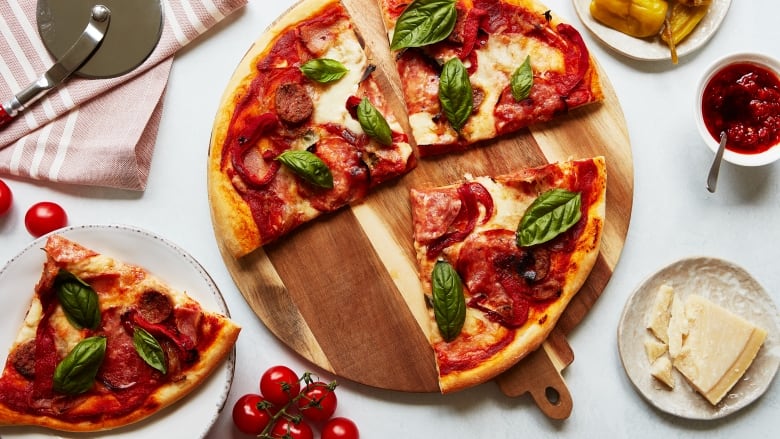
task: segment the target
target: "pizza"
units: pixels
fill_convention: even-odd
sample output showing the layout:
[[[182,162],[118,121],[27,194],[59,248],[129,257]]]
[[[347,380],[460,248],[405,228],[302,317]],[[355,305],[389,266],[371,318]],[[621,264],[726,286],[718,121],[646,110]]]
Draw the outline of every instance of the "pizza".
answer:
[[[45,242],[46,259],[27,314],[7,357],[0,381],[0,425],[35,425],[63,431],[86,432],[112,429],[144,419],[179,400],[202,383],[233,349],[240,327],[225,316],[206,310],[184,292],[176,290],[144,268],[126,263],[85,247],[60,235],[51,235]]]
[[[447,393],[481,383],[503,372],[538,347],[546,338],[571,300],[584,283],[597,259],[605,216],[606,170],[604,157],[597,157],[551,164],[519,171],[508,175],[469,177],[463,181],[444,186],[411,188],[411,201],[415,251],[431,324],[429,339],[435,355],[441,392]]]
[[[412,147],[373,75],[374,68],[346,10],[338,0],[306,0],[290,10],[258,39],[243,59],[227,86],[215,119],[209,154],[208,187],[214,226],[230,254],[240,257],[289,233],[300,225],[362,199],[374,187],[408,172],[416,163]]]
[[[547,7],[535,0],[378,0],[398,72],[413,137],[422,156],[452,152],[481,141],[489,140],[537,123],[551,120],[563,113],[603,99],[597,67],[578,31],[553,15]]]

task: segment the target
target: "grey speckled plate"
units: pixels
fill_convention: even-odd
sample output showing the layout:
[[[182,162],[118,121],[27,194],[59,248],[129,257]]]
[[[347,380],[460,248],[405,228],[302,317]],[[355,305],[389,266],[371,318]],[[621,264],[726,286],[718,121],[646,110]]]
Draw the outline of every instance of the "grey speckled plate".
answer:
[[[641,395],[654,406],[667,413],[685,418],[706,420],[724,417],[750,404],[763,394],[773,379],[780,363],[780,342],[778,331],[778,311],[772,299],[758,282],[743,269],[727,261],[704,257],[679,260],[662,269],[643,282],[627,301],[618,325],[618,345],[620,357],[627,375]],[[768,335],[755,360],[744,376],[731,390],[718,405],[713,406],[693,389],[678,371],[673,371],[676,385],[674,390],[670,390],[651,376],[650,365],[644,349],[647,316],[660,286],[664,283],[670,285],[680,297],[684,298],[691,294],[698,294],[765,329]]]

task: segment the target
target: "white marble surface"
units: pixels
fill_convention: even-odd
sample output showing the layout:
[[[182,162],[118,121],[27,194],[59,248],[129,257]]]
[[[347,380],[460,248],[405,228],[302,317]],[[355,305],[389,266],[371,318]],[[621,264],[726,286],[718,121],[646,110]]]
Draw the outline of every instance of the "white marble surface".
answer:
[[[780,164],[759,168],[741,168],[724,163],[717,194],[708,193],[704,183],[713,154],[702,143],[694,126],[693,99],[696,80],[710,62],[726,54],[739,51],[760,51],[780,57],[777,41],[780,4],[772,0],[737,1],[732,4],[719,32],[702,49],[681,59],[680,63],[633,61],[598,43],[579,22],[571,0],[547,0],[548,7],[580,29],[591,50],[602,65],[621,102],[632,143],[635,180],[633,215],[625,247],[613,277],[591,312],[569,337],[576,359],[563,373],[575,401],[571,416],[565,421],[550,421],[535,406],[529,397],[506,398],[492,382],[454,395],[397,393],[341,381],[337,414],[356,420],[364,438],[487,437],[501,438],[542,437],[641,437],[775,438],[780,430],[780,386],[776,379],[762,398],[736,414],[714,421],[689,421],[662,414],[643,400],[626,377],[617,354],[616,331],[620,315],[628,296],[645,278],[676,259],[702,255],[727,259],[745,268],[780,302],[779,229],[775,224],[780,214]],[[217,104],[228,78],[252,41],[279,15],[292,4],[292,0],[251,0],[249,5],[186,48],[174,62],[147,191],[141,193],[30,182],[2,176],[16,196],[12,211],[0,219],[0,265],[5,263],[33,240],[23,226],[25,208],[40,200],[55,200],[67,209],[71,225],[124,223],[150,230],[184,247],[209,271],[225,297],[234,318],[245,326],[237,345],[237,370],[228,406],[212,430],[209,438],[246,438],[232,427],[229,408],[241,394],[255,391],[262,370],[274,364],[286,364],[298,370],[318,371],[280,343],[251,311],[232,282],[216,248],[205,190],[205,167],[209,135]]]

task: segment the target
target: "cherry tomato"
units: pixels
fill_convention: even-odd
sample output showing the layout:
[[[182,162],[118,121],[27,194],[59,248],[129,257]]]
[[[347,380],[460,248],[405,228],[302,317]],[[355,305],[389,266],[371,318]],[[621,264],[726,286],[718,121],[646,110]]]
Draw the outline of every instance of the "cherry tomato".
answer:
[[[11,208],[13,197],[12,193],[10,189],[4,181],[0,180],[0,216],[4,215]]]
[[[306,386],[301,392],[301,396],[297,402],[299,410],[304,417],[316,422],[323,422],[331,418],[337,407],[337,398],[332,388],[323,382],[314,382]]]
[[[275,423],[270,432],[273,438],[298,439],[313,439],[313,430],[306,422],[302,420],[296,424],[292,421],[288,419],[281,419]]]
[[[267,409],[260,406],[265,400],[261,395],[253,394],[247,394],[240,397],[236,402],[233,408],[232,415],[233,422],[240,431],[247,434],[258,435],[263,431],[269,423],[272,417],[272,412]]]
[[[25,216],[25,225],[29,233],[36,237],[43,235],[52,231],[63,227],[67,225],[67,215],[63,208],[57,204],[52,202],[44,201],[35,204],[29,208]]]
[[[279,409],[285,405],[300,392],[300,382],[296,373],[291,369],[282,365],[277,365],[268,369],[261,377],[259,385],[261,393],[265,399],[271,402]]]
[[[359,431],[355,423],[349,419],[341,417],[337,417],[329,420],[323,427],[321,433],[321,439],[359,439]]]

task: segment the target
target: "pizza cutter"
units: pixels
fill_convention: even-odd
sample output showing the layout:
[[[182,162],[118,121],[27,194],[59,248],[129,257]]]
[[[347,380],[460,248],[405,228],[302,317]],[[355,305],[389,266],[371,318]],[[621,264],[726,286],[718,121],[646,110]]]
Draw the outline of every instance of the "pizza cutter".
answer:
[[[38,0],[36,13],[38,30],[45,47],[57,61],[37,80],[0,106],[0,127],[7,124],[16,116],[47,93],[61,84],[72,75],[95,79],[116,77],[128,73],[145,61],[157,45],[162,32],[162,8],[160,0]]]

